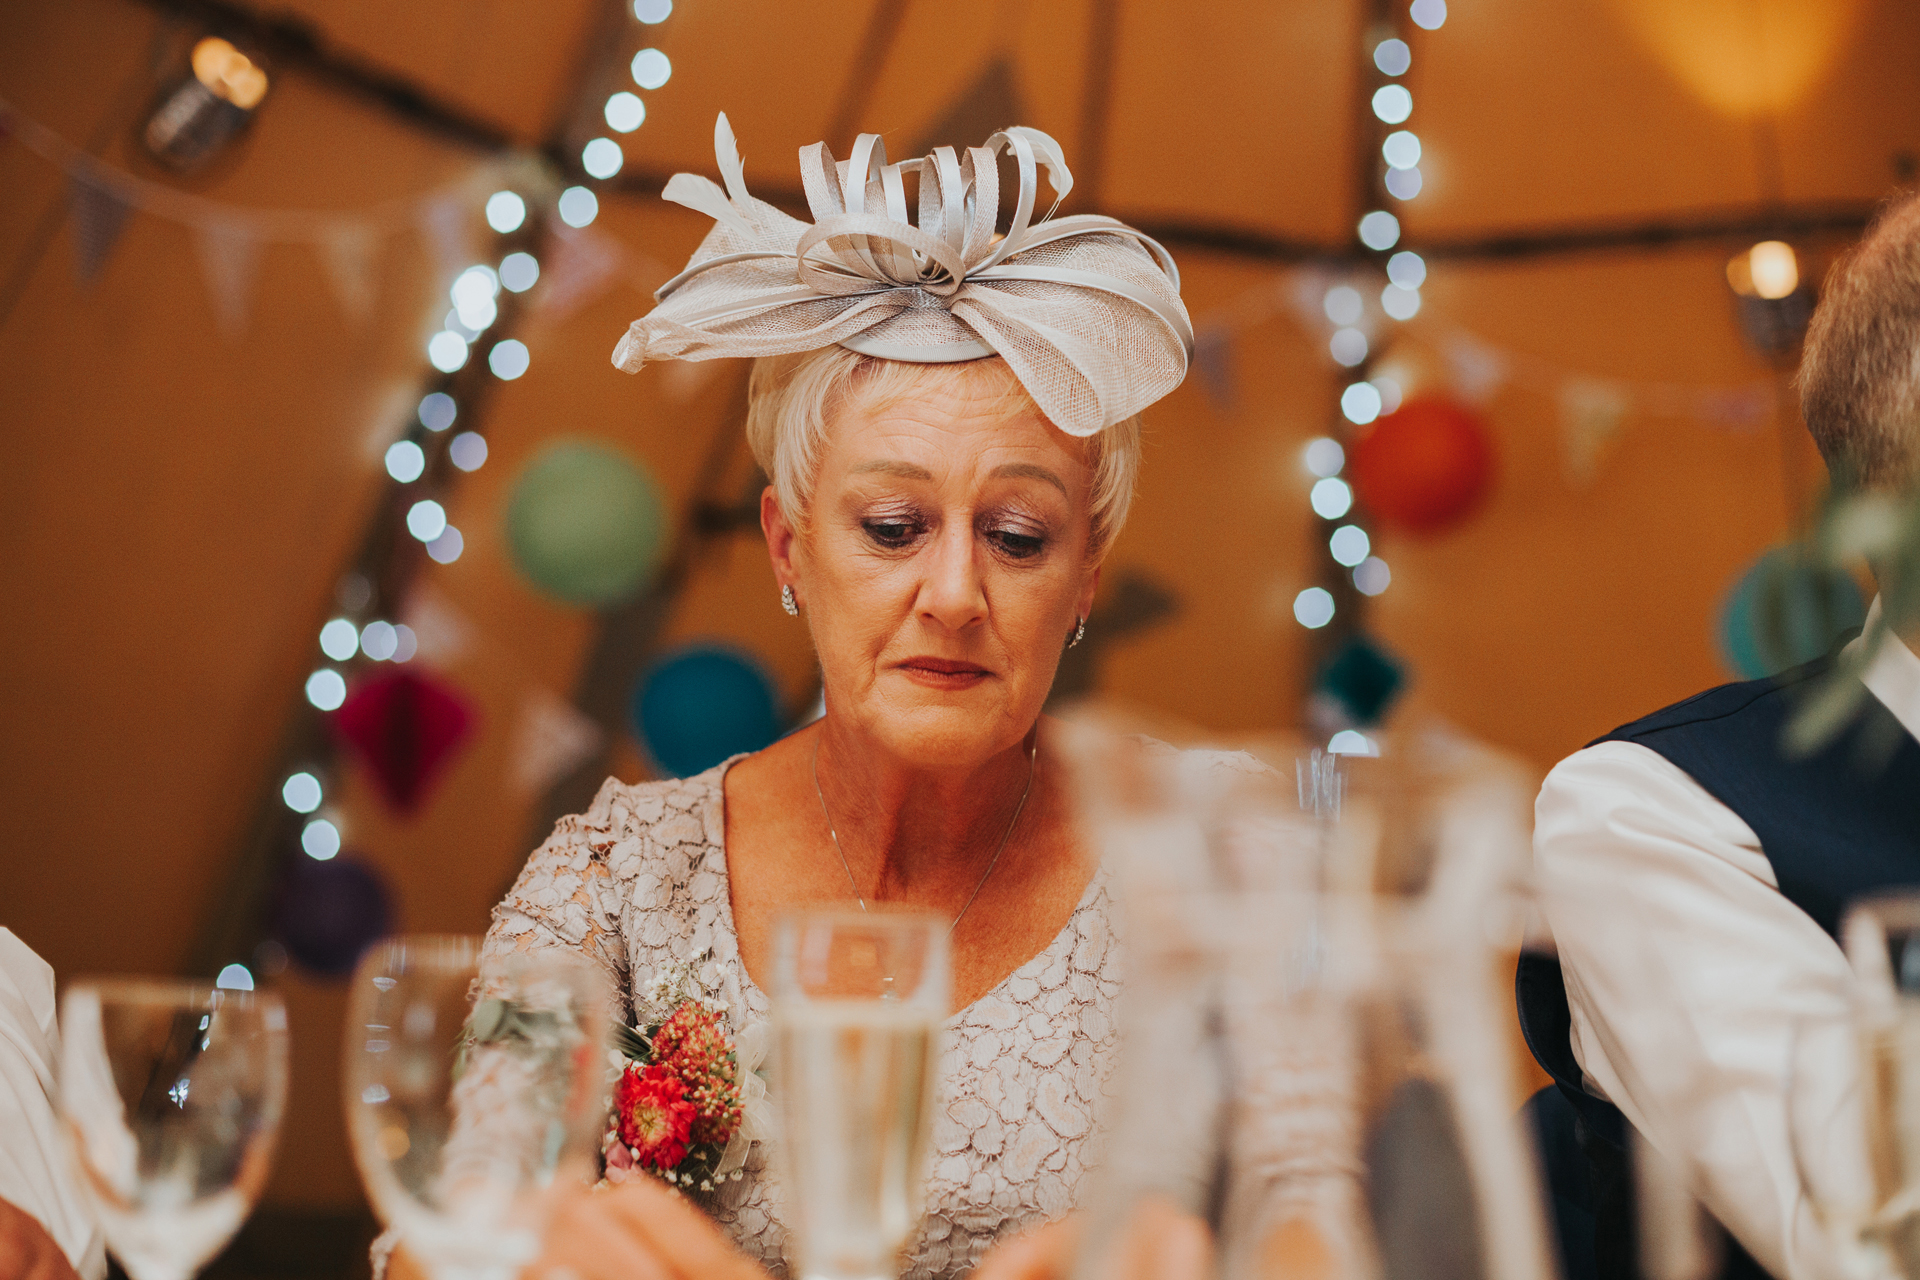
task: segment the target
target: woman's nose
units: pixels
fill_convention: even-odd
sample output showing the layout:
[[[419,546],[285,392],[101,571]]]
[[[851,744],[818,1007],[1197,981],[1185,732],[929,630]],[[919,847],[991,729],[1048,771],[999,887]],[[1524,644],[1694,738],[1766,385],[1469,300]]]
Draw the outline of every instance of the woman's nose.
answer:
[[[927,551],[927,572],[920,591],[919,613],[953,631],[959,631],[985,618],[987,607],[971,529],[960,524],[946,528]]]

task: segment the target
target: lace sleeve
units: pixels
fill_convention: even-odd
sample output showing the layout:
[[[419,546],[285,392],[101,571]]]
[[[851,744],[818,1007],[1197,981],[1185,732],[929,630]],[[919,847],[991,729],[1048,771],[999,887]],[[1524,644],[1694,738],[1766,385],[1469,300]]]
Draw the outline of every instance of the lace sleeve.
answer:
[[[558,949],[577,951],[602,967],[614,993],[617,1008],[628,1008],[631,999],[629,966],[620,925],[612,862],[640,839],[627,828],[615,802],[625,785],[609,778],[585,813],[561,818],[550,836],[531,856],[503,900],[494,908],[482,955],[483,967],[497,964],[510,955]]]

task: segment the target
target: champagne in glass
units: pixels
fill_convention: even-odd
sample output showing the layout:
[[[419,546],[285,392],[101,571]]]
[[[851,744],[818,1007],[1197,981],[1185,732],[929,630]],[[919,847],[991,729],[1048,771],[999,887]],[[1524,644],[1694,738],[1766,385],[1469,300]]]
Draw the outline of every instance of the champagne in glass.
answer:
[[[514,958],[482,975],[479,937],[398,937],[369,949],[353,977],[345,1051],[345,1104],[354,1154],[371,1201],[386,1225],[400,1229],[401,1244],[436,1276],[455,1280],[508,1280],[538,1253],[556,1191],[568,1184],[590,1184],[605,1115],[607,992],[604,976],[583,958],[563,953]]]
[[[773,1003],[777,1091],[783,1125],[782,1160],[800,1273],[807,1280],[885,1280],[897,1274],[900,1257],[921,1217],[943,1024],[950,997],[946,922],[930,915],[829,912],[792,914],[776,922]]]
[[[111,1249],[133,1280],[188,1280],[229,1241],[254,1206],[266,1181],[287,1090],[287,1033],[284,1007],[277,995],[170,982],[131,980],[78,980],[63,996],[58,1106],[63,1129],[84,1195]]]

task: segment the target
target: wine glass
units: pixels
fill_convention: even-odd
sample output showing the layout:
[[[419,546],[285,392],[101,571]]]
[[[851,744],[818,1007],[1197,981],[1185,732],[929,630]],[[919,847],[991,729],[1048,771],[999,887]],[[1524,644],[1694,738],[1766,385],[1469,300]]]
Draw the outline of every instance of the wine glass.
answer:
[[[608,994],[604,975],[581,957],[560,953],[513,957],[482,974],[479,937],[403,935],[372,947],[357,966],[350,998],[344,1064],[345,1105],[354,1156],[374,1207],[386,1224],[399,1230],[402,1244],[436,1276],[464,1280],[505,1280],[537,1255],[555,1196],[564,1186],[590,1184],[606,1111]]]
[[[950,997],[947,921],[916,913],[807,912],[784,916],[775,924],[772,996],[777,1092],[784,1133],[780,1149],[801,1274],[811,1280],[878,1280],[896,1275],[900,1257],[921,1216],[944,1021]]]
[[[62,998],[58,1110],[80,1187],[111,1249],[133,1280],[187,1280],[229,1241],[250,1212],[266,1182],[287,1091],[287,1037],[285,1009],[277,995],[147,979],[77,980]]]

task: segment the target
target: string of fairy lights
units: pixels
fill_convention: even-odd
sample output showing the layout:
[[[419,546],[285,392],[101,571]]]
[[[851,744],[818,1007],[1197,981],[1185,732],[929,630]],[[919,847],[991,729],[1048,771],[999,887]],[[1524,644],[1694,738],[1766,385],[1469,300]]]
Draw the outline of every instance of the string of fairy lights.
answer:
[[[1340,414],[1350,428],[1361,428],[1400,408],[1404,390],[1395,378],[1372,368],[1380,343],[1368,334],[1384,322],[1403,323],[1418,315],[1428,268],[1419,253],[1399,247],[1402,230],[1399,217],[1385,207],[1366,210],[1356,223],[1355,234],[1367,265],[1326,290],[1321,301],[1325,317],[1334,327],[1328,342],[1329,357],[1352,376],[1339,395]],[[1423,188],[1421,139],[1406,126],[1414,112],[1413,95],[1403,80],[1413,65],[1411,46],[1398,35],[1374,32],[1366,51],[1378,84],[1370,98],[1371,114],[1384,133],[1379,146],[1381,169],[1376,171],[1375,194],[1399,204],[1414,200]],[[1387,562],[1375,553],[1370,535],[1354,517],[1355,494],[1345,477],[1346,448],[1330,434],[1308,441],[1301,458],[1312,480],[1308,501],[1316,517],[1334,526],[1326,535],[1327,552],[1355,591],[1365,597],[1379,596],[1393,578]],[[1340,606],[1334,591],[1319,585],[1302,588],[1293,599],[1293,616],[1300,625],[1315,632],[1333,622]],[[1407,16],[1419,29],[1436,31],[1447,19],[1445,0],[1412,0]]]
[[[424,345],[427,361],[440,377],[420,401],[406,432],[387,449],[383,462],[397,499],[388,502],[408,536],[435,564],[451,565],[462,556],[466,538],[450,521],[443,500],[451,480],[484,466],[489,448],[481,429],[461,426],[462,406],[457,383],[484,346],[487,373],[507,383],[527,374],[534,354],[522,339],[505,335],[515,303],[540,281],[541,265],[534,252],[544,230],[530,192],[505,188],[487,195],[482,213],[501,256],[460,269],[447,290],[450,309]],[[357,666],[409,662],[419,650],[419,637],[406,624],[384,615],[382,594],[366,572],[348,572],[336,593],[337,612],[322,625],[317,638],[320,659],[304,683],[305,700],[318,712],[336,712],[349,700],[349,676]],[[307,762],[283,775],[279,795],[286,808],[303,819],[298,842],[307,857],[325,862],[339,855],[345,840],[339,809],[329,804],[326,766]],[[584,229],[599,216],[599,198],[590,184],[564,186],[552,199],[550,213],[569,229]],[[625,152],[614,136],[594,135],[579,151],[579,170],[593,183],[612,179],[624,168]],[[646,99],[623,87],[607,97],[600,115],[611,134],[630,135],[641,127],[647,115]],[[627,68],[635,88],[652,93],[668,84],[673,68],[666,52],[647,44],[634,54]],[[631,0],[632,15],[643,29],[660,26],[673,14],[672,0]]]

